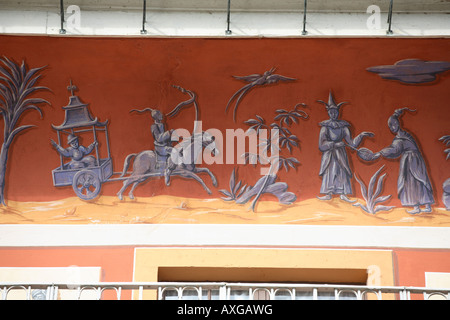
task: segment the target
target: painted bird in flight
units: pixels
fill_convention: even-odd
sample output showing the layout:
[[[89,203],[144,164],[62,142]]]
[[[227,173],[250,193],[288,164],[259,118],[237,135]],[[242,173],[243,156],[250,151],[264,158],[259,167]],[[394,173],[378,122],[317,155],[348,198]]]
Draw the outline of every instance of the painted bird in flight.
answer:
[[[237,92],[233,94],[228,103],[225,111],[227,112],[231,102],[237,97],[233,112],[233,118],[236,122],[236,114],[237,108],[239,104],[243,98],[250,90],[256,86],[262,86],[277,83],[280,81],[294,81],[298,79],[295,79],[272,73],[277,69],[273,68],[268,71],[266,71],[262,74],[254,74],[246,76],[232,76],[235,78],[249,83],[241,88]]]

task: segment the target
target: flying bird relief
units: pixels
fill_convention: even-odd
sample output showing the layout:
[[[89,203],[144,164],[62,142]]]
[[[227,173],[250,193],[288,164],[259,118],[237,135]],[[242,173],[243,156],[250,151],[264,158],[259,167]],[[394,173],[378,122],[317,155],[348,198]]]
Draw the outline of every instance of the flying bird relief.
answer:
[[[236,99],[233,111],[233,120],[236,121],[236,114],[238,106],[241,101],[248,92],[253,88],[257,86],[263,86],[277,83],[281,81],[294,81],[298,79],[291,78],[276,74],[273,74],[277,68],[273,68],[268,71],[266,71],[262,74],[254,74],[246,76],[232,76],[237,79],[248,83],[232,95],[226,107],[226,113],[232,101]]]

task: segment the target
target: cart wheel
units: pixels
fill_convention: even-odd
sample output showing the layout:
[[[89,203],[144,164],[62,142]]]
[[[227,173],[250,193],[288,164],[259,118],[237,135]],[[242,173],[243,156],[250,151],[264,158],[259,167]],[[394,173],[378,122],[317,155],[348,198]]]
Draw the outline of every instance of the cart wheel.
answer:
[[[101,183],[99,178],[96,173],[90,170],[83,170],[76,173],[73,179],[72,188],[73,186],[74,191],[78,197],[84,200],[90,200],[95,198],[99,194],[101,187]]]

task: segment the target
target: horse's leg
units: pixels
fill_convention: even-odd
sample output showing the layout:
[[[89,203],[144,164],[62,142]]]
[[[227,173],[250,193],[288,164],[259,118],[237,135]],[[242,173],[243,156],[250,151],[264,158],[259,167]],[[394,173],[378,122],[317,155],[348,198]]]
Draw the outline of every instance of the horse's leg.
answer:
[[[129,178],[123,181],[123,185],[122,187],[117,194],[117,195],[119,199],[119,200],[123,200],[123,193],[126,189],[132,182],[129,180],[133,180]]]
[[[156,159],[155,155],[153,151],[146,151],[139,153],[136,157],[134,161],[133,168],[133,172],[130,177],[125,180],[121,189],[117,194],[120,200],[123,200],[123,193],[127,187],[131,184],[133,184],[132,188],[129,193],[130,198],[134,199],[133,192],[137,185],[147,179],[147,177],[142,177],[145,175],[152,172],[155,167]]]
[[[175,170],[177,166],[171,161],[170,156],[166,162],[166,168],[164,171],[164,178],[166,186],[170,186],[170,177],[173,171]]]
[[[216,186],[217,188],[217,180],[213,173],[207,168],[195,167],[194,172],[197,173],[207,173],[211,178],[212,182],[215,188]]]
[[[129,198],[133,200],[134,199],[134,195],[133,193],[138,184],[146,180],[147,179],[139,179],[141,180],[137,180],[136,183],[135,181],[129,193]]]
[[[207,192],[208,194],[212,194],[211,190],[209,189],[201,178],[194,173],[190,171],[186,170],[176,170],[171,174],[174,175],[179,175],[186,178],[191,178],[195,180],[200,183]]]

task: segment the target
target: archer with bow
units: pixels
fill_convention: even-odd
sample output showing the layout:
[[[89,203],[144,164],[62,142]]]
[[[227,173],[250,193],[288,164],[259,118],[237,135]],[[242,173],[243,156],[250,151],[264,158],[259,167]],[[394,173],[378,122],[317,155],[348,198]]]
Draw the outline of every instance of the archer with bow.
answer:
[[[173,129],[167,130],[164,121],[164,117],[160,110],[148,108],[140,110],[134,109],[129,112],[136,112],[141,113],[149,111],[154,122],[151,126],[151,131],[157,159],[156,168],[158,170],[164,170],[165,181],[166,185],[170,185],[170,176],[172,172],[177,166],[169,160],[173,148],[172,145],[172,136],[174,131]],[[188,106],[193,103],[195,107],[196,115],[196,119],[194,127],[194,134],[196,130],[196,125],[198,118],[198,106],[196,100],[196,93],[178,86],[173,85],[173,87],[190,96],[190,99],[187,100],[180,103],[171,111],[164,116],[168,117],[171,118],[175,116],[186,106]]]

